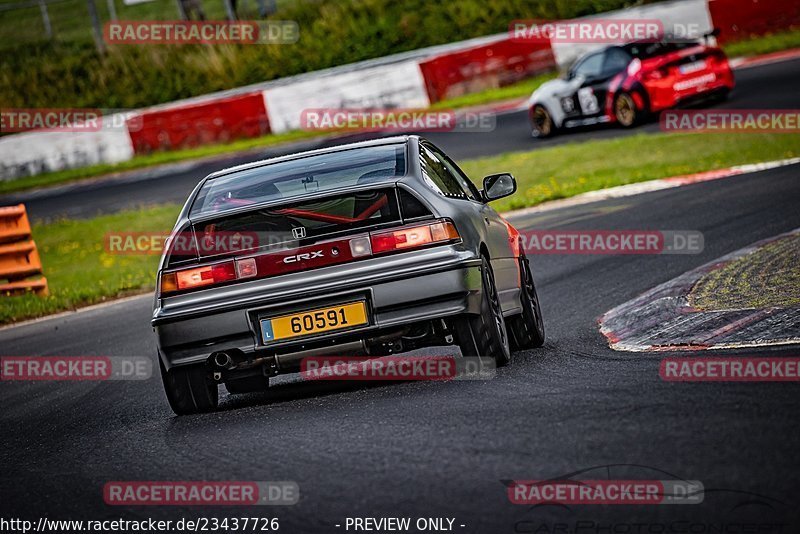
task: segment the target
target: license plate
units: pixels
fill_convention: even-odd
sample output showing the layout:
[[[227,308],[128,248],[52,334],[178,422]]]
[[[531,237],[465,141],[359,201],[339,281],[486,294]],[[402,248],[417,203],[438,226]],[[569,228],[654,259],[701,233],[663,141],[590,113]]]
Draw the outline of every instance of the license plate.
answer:
[[[312,310],[266,319],[260,321],[263,343],[269,343],[279,340],[337,330],[350,328],[362,325],[368,324],[365,301],[360,301]]]
[[[706,64],[705,60],[700,60],[688,64],[682,65],[678,68],[681,74],[687,74],[697,72],[706,68]]]

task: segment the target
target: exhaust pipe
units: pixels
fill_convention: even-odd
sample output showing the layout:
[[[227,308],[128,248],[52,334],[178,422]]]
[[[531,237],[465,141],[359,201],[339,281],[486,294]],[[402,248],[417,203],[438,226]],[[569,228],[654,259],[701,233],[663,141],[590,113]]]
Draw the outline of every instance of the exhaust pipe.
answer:
[[[229,354],[225,352],[217,352],[212,354],[210,358],[215,368],[229,370],[233,368],[234,364],[233,360]]]

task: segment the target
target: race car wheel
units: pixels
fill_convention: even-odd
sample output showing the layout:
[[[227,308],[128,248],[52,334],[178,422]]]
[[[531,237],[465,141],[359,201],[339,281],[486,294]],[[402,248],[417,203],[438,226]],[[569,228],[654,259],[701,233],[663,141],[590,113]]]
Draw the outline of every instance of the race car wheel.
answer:
[[[167,371],[159,357],[159,360],[163,384],[168,401],[175,414],[180,415],[185,415],[210,411],[216,409],[218,402],[218,387],[216,383],[208,379],[204,364],[197,365],[179,366]]]
[[[544,106],[536,105],[531,112],[531,135],[535,138],[544,138],[551,137],[555,132],[555,126],[552,117]]]
[[[508,320],[508,328],[516,349],[528,349],[540,347],[544,344],[545,334],[543,320],[540,306],[529,262],[523,254],[520,258],[521,293],[522,312]]]
[[[462,353],[465,357],[493,357],[498,368],[510,364],[510,346],[504,318],[502,312],[494,278],[489,261],[484,257],[481,268],[482,276],[482,286],[480,306],[480,314],[467,316],[456,323],[456,338]]]
[[[617,122],[623,127],[628,128],[637,124],[640,119],[640,115],[637,110],[635,102],[632,96],[628,93],[623,92],[618,95],[617,96],[614,101],[614,111]]]

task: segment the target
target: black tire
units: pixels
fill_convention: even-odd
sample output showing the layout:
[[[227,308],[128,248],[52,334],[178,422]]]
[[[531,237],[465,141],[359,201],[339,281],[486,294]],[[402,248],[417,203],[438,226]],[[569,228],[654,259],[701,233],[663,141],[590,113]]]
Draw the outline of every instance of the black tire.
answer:
[[[529,262],[523,254],[520,258],[521,296],[522,312],[508,319],[508,325],[514,349],[530,349],[540,347],[545,343],[545,330],[539,301]]]
[[[175,367],[167,372],[160,358],[159,359],[163,384],[169,404],[175,414],[184,415],[211,411],[217,408],[218,402],[218,384],[208,378],[205,364],[199,364]]]
[[[490,263],[486,258],[482,258],[482,286],[480,308],[480,315],[467,315],[456,322],[456,340],[464,357],[493,357],[498,368],[509,364],[511,355],[508,336]]]
[[[615,97],[614,101],[613,110],[618,124],[625,128],[631,128],[643,122],[646,115],[646,110],[638,110],[634,99],[631,93],[625,92],[621,92]]]
[[[229,393],[234,394],[250,393],[257,392],[266,391],[269,385],[269,381],[267,377],[260,375],[254,375],[225,382],[225,386]]]
[[[537,104],[531,111],[530,117],[531,129],[531,133],[532,137],[542,139],[551,137],[556,134],[557,130],[551,115],[544,106]]]

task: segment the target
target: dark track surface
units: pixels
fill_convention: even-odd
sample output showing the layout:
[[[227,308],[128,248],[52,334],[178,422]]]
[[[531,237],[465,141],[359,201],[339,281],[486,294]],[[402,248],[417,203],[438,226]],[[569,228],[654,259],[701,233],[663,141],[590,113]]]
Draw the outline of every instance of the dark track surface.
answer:
[[[344,139],[321,141],[306,141],[244,156],[234,155],[201,163],[184,163],[168,169],[133,171],[123,178],[64,186],[54,189],[0,196],[0,206],[25,202],[33,219],[50,219],[62,216],[83,218],[141,205],[171,202],[183,202],[199,180],[208,174],[219,169],[253,160],[342,143],[348,140],[358,140],[369,137],[363,134]],[[631,130],[612,128],[596,128],[567,134],[543,141],[533,140],[529,135],[526,111],[498,115],[496,130],[490,133],[430,133],[424,134],[457,160],[546,147],[564,143],[617,137],[637,133],[659,132],[659,125],[653,122]],[[719,107],[746,109],[762,108],[783,109],[800,109],[800,59],[736,70],[737,86],[729,102]]]
[[[490,381],[389,384],[372,387],[284,383],[266,393],[223,399],[222,412],[176,419],[168,409],[158,377],[142,382],[0,384],[3,438],[0,500],[4,517],[83,519],[278,516],[282,532],[342,532],[346,516],[455,517],[456,533],[553,532],[563,522],[567,532],[610,532],[589,527],[576,531],[576,521],[630,524],[628,532],[711,532],[709,524],[787,524],[800,514],[798,384],[682,384],[662,382],[657,373],[662,353],[642,354],[611,352],[597,329],[596,318],[610,308],[692,268],[750,243],[800,226],[800,165],[516,218],[519,228],[700,230],[707,246],[700,255],[622,256],[539,256],[532,258],[549,336],[544,349],[515,354],[513,363]],[[155,345],[148,323],[152,299],[145,297],[0,332],[3,355],[155,355]],[[597,469],[582,478],[699,479],[706,488],[703,504],[677,506],[547,506],[535,509],[509,504],[501,480],[550,478],[609,464],[634,464],[640,467]],[[103,504],[102,485],[111,480],[204,480],[294,480],[300,484],[301,502],[294,507],[190,509],[147,507],[124,509]],[[676,530],[637,530],[631,523],[677,525]],[[781,529],[758,532],[798,532],[799,523]],[[797,346],[771,353],[797,356]],[[691,531],[682,520],[707,528]]]

